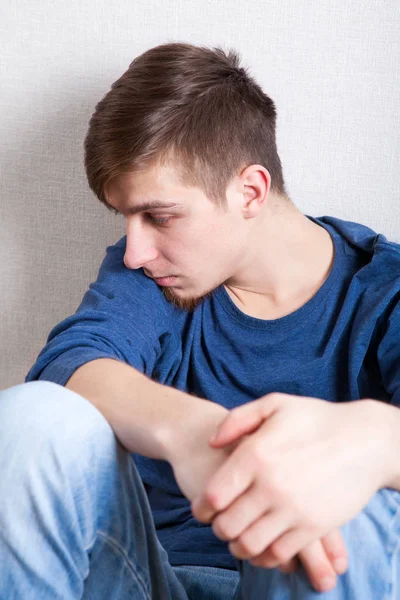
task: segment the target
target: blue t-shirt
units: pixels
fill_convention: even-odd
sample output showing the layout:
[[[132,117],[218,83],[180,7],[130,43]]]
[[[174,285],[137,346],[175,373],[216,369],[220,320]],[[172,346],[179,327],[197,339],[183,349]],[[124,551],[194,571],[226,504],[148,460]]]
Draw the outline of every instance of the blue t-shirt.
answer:
[[[335,251],[333,266],[328,277],[314,296],[295,312],[275,320],[265,320],[246,315],[235,305],[222,285],[193,311],[183,311],[168,303],[158,285],[140,270],[129,270],[123,264],[126,236],[107,249],[96,281],[90,285],[77,311],[53,328],[43,349],[26,377],[26,381],[45,379],[64,385],[78,367],[89,361],[102,357],[113,357],[125,362],[159,382],[216,402],[229,409],[272,392],[280,392],[323,399],[336,402],[371,398],[400,405],[400,244],[388,241],[386,237],[361,224],[327,216],[316,218],[306,215],[309,219],[327,229],[333,239]],[[227,543],[216,538],[209,524],[202,524],[192,517],[189,501],[180,492],[169,462],[132,454],[146,488],[159,540],[166,550],[172,565],[188,564],[213,566],[236,569],[236,560],[229,552]]]

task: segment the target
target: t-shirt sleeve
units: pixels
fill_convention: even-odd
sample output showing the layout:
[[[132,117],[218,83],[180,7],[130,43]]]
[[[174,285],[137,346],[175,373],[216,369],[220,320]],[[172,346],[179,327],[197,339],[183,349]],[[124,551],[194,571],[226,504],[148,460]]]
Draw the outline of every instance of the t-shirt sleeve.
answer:
[[[62,321],[51,330],[46,343],[25,378],[25,382],[42,379],[65,385],[76,369],[89,361],[100,358],[112,358],[127,363],[146,375],[151,376],[154,366],[164,347],[172,337],[175,309],[164,297],[159,287],[143,273],[142,269],[130,270],[123,263],[126,241],[125,235],[116,245],[107,247],[105,257],[100,267],[96,281],[91,283],[75,313]]]
[[[389,315],[386,321],[386,326],[381,340],[378,347],[377,355],[383,382],[385,388],[391,396],[391,402],[400,407],[400,294],[399,294]]]

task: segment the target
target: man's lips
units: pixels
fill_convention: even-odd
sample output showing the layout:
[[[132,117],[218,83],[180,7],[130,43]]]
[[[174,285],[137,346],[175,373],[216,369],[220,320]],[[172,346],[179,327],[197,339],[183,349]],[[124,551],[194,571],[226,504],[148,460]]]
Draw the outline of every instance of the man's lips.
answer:
[[[144,271],[146,275],[150,278],[151,278],[159,285],[170,285],[175,281],[178,276],[172,275],[163,276],[159,277],[156,277],[146,271]]]
[[[175,277],[177,276],[171,275],[164,275],[156,276],[146,271],[145,270],[145,274],[149,277],[153,279],[160,279],[170,277]]]
[[[168,277],[157,278],[153,278],[155,282],[159,285],[164,286],[172,285],[176,282],[174,281],[178,278],[175,276],[166,276]]]

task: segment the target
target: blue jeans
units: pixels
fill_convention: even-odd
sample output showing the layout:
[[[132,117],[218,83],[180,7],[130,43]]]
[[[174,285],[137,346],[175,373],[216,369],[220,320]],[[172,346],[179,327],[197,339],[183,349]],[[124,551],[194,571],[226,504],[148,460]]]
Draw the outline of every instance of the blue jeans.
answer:
[[[315,592],[302,568],[291,574],[252,566],[246,561],[237,561],[238,571],[204,566],[171,566],[166,552],[158,540],[145,490],[133,460],[117,441],[107,421],[90,402],[65,387],[46,381],[35,381],[14,386],[0,392],[0,600],[58,599],[134,600],[312,600],[379,600],[400,599],[400,493],[386,488],[375,494],[363,511],[342,528],[349,555],[349,570],[340,577],[334,590],[324,594]]]

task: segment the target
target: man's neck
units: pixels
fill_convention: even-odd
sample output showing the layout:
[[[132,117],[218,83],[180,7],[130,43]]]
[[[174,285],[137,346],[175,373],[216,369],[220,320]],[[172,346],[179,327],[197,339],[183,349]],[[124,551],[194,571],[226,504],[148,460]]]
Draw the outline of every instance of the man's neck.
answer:
[[[251,255],[241,271],[244,276],[239,275],[225,283],[225,288],[232,300],[245,314],[263,319],[276,319],[287,315],[300,308],[314,296],[328,277],[334,262],[334,244],[329,232],[309,219],[296,209],[288,214],[285,212],[273,219],[269,219],[269,232],[264,227],[262,239],[268,241],[268,245],[264,243],[259,246],[253,242]],[[263,259],[257,261],[257,257]]]

